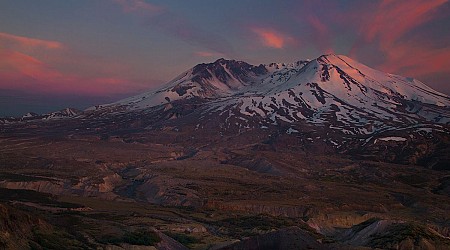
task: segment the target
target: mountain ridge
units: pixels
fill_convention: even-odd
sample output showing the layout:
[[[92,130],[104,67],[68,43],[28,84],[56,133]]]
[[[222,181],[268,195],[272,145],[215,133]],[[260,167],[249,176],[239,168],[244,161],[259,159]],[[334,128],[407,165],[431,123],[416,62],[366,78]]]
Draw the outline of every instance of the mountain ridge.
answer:
[[[345,56],[332,54],[328,55],[323,55],[313,60],[304,60],[289,64],[283,63],[260,64],[259,66],[255,66],[242,61],[228,60],[221,58],[212,63],[202,63],[185,72],[158,90],[146,92],[136,96],[137,98],[154,93],[160,93],[168,90],[172,87],[177,87],[177,89],[171,88],[172,92],[176,92],[180,97],[193,91],[189,90],[199,86],[190,85],[185,82],[200,84],[205,83],[201,87],[206,88],[211,91],[216,90],[216,92],[209,95],[205,91],[198,93],[192,93],[200,97],[212,98],[223,97],[223,93],[219,93],[225,90],[233,90],[227,92],[225,91],[226,95],[235,94],[233,91],[240,90],[245,87],[251,86],[257,88],[261,87],[254,84],[258,81],[264,80],[268,83],[274,83],[266,79],[282,75],[284,76],[289,75],[290,71],[296,71],[295,78],[304,73],[311,64],[316,68],[320,66],[324,67],[322,70],[321,82],[329,81],[328,68],[331,66],[330,70],[336,69],[339,73],[345,75],[340,77],[342,78],[349,88],[351,83],[348,79],[344,79],[344,76],[350,76],[345,72],[349,70],[356,71],[360,76],[352,73],[352,80],[359,80],[354,78],[368,77],[370,76],[369,80],[382,76],[384,81],[391,81],[400,80],[412,83],[410,87],[414,87],[421,91],[444,99],[446,103],[430,102],[441,106],[450,106],[449,97],[432,89],[418,80],[413,79],[391,74],[386,74],[388,77],[382,75],[380,71],[376,71]],[[386,91],[402,94],[403,89],[395,85],[391,85],[392,90],[383,86]],[[129,97],[112,104],[122,104],[134,98],[135,97]],[[410,96],[411,93],[404,93],[409,98],[413,100],[420,97]],[[287,82],[279,77],[279,83],[283,84]],[[370,74],[363,74],[359,68],[364,68],[362,69]],[[379,86],[372,85],[368,86],[373,89]],[[428,102],[423,97],[420,102]],[[341,69],[346,65],[348,69]],[[204,87],[208,82],[210,86]],[[253,88],[248,91],[254,91]],[[356,64],[357,67],[351,66]]]
[[[449,169],[448,146],[450,131],[450,101],[449,97],[430,88],[417,80],[374,70],[345,56],[325,55],[315,59],[287,64],[278,63],[257,66],[238,61],[221,59],[209,64],[200,64],[186,71],[162,87],[109,104],[92,107],[78,114],[48,119],[37,117],[16,121],[6,120],[1,122],[5,131],[28,127],[28,122],[37,122],[30,127],[55,128],[60,133],[87,134],[103,139],[117,135],[125,141],[158,141],[169,143],[173,140],[190,142],[185,158],[197,153],[201,145],[252,144],[256,149],[273,150],[284,147],[307,152],[336,153],[366,159],[408,164],[418,164],[437,169]]]
[[[278,125],[282,122],[296,127],[301,123],[331,127],[352,134],[371,134],[388,129],[403,127],[450,123],[450,99],[447,95],[437,92],[418,80],[391,74],[380,72],[343,55],[327,54],[312,60],[300,60],[293,63],[276,63],[252,65],[242,61],[219,59],[211,63],[201,63],[184,72],[158,89],[149,91],[108,104],[91,107],[82,112],[68,113],[54,112],[44,116],[45,120],[73,118],[79,117],[114,116],[128,113],[153,113],[160,118],[157,123],[175,119],[192,120],[185,115],[197,116],[194,120],[205,123],[209,119],[216,119],[221,122],[220,129],[236,126],[246,128],[258,128]],[[20,120],[41,120],[41,116],[29,116]]]
[[[300,61],[290,64],[271,64],[255,66],[241,61],[220,59],[208,64],[200,64],[185,72],[159,89],[124,99],[114,103],[88,108],[87,112],[126,112],[151,110],[164,105],[164,111],[171,110],[174,104],[193,101],[203,103],[197,107],[203,109],[203,117],[208,117],[207,113],[219,113],[223,115],[225,109],[232,110],[233,115],[240,118],[239,122],[244,127],[260,127],[269,124],[277,125],[278,121],[294,123],[302,120],[314,124],[331,124],[338,129],[346,130],[350,127],[357,127],[357,134],[370,134],[373,129],[369,131],[364,128],[368,126],[382,129],[387,126],[392,127],[428,123],[448,124],[450,120],[450,98],[444,94],[437,92],[418,80],[381,72],[359,63],[345,56],[330,54],[307,61]],[[258,124],[249,125],[248,120],[257,117]],[[169,119],[180,118],[180,114],[171,114]],[[226,123],[231,114],[227,117],[220,119]]]

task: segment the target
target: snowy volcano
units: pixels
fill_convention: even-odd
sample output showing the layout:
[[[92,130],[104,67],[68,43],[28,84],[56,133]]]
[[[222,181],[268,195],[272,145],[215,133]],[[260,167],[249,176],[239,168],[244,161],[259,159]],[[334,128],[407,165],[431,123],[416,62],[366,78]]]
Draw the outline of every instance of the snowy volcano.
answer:
[[[53,113],[46,119],[33,116],[21,119],[22,125],[13,119],[0,121],[4,126],[12,129],[34,127],[66,135],[70,130],[73,135],[87,135],[104,140],[111,138],[128,142],[187,143],[186,155],[194,155],[201,148],[227,148],[237,146],[266,151],[289,150],[300,152],[331,154],[336,153],[370,160],[394,162],[404,164],[419,164],[438,169],[449,169],[450,113],[450,99],[447,95],[437,92],[418,80],[381,72],[366,66],[347,57],[338,55],[325,55],[313,60],[302,60],[292,63],[276,63],[253,65],[240,61],[220,59],[212,63],[198,65],[188,70],[158,89],[109,104],[92,107],[80,113],[67,110]],[[28,124],[35,121],[35,125]]]
[[[202,103],[195,107],[200,110],[198,120],[210,119],[212,115],[218,115],[223,122],[222,128],[233,126],[248,128],[264,127],[268,124],[308,122],[307,123],[324,125],[344,131],[349,134],[368,134],[391,127],[429,123],[446,124],[450,122],[449,97],[432,89],[418,80],[381,72],[366,66],[342,55],[325,55],[313,60],[303,60],[293,63],[275,63],[255,66],[244,62],[221,59],[209,64],[200,64],[182,74],[158,90],[148,92],[110,104],[93,107],[88,110],[107,111],[118,110],[122,112],[154,110],[163,107],[164,112],[175,111],[174,107],[193,102]],[[183,118],[179,112],[168,116],[172,118]],[[227,124],[232,120],[234,124]]]

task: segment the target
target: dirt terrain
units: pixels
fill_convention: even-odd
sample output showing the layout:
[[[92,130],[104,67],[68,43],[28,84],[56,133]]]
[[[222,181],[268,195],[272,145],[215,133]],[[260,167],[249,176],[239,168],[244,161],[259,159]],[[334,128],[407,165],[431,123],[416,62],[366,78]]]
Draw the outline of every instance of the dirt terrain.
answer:
[[[138,130],[121,134],[105,134],[100,128],[80,131],[79,126],[62,122],[24,123],[20,126],[4,126],[0,135],[0,181],[1,223],[0,247],[11,249],[55,249],[62,244],[78,249],[185,249],[358,249],[362,247],[389,249],[448,249],[450,245],[450,184],[450,171],[445,169],[434,169],[412,164],[408,165],[382,162],[340,153],[314,143],[308,145],[290,142],[287,134],[267,144],[268,135],[263,133],[237,136],[227,135],[215,135],[207,131],[200,132],[164,130]],[[188,136],[199,136],[187,141]]]

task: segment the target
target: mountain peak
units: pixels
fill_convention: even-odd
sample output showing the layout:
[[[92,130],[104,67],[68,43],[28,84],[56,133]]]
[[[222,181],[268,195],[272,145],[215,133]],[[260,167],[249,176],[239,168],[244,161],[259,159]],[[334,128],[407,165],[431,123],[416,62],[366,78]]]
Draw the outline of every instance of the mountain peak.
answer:
[[[450,99],[445,95],[433,90],[419,81],[378,71],[342,55],[327,54],[310,61],[300,61],[293,63],[276,63],[256,66],[241,61],[229,60],[221,58],[212,63],[199,64],[178,77],[159,90],[146,93],[120,101],[109,106],[123,106],[127,109],[136,110],[148,108],[175,102],[183,103],[188,100],[201,100],[207,105],[220,105],[214,108],[219,108],[235,106],[243,113],[252,116],[261,116],[261,119],[274,119],[278,117],[287,121],[298,121],[303,119],[312,122],[322,122],[329,118],[323,116],[333,113],[341,123],[346,124],[353,121],[363,126],[361,121],[389,120],[395,122],[410,119],[412,111],[414,119],[437,120],[442,123],[450,121],[450,117],[432,111],[431,105],[443,107],[450,106]]]
[[[328,54],[324,54],[318,57],[318,59],[323,58],[333,58],[341,56],[334,53],[330,53]]]
[[[218,59],[212,63],[210,64],[225,64],[231,62],[235,62],[237,61],[230,59],[220,58]]]
[[[332,53],[333,54],[325,54],[320,56],[316,59],[318,62],[331,63],[331,64],[336,63],[340,61],[346,61],[348,60],[353,61],[353,60],[344,55],[340,55]]]
[[[254,76],[262,75],[268,73],[264,65],[255,66],[242,61],[229,60],[221,58],[212,63],[207,63],[199,64],[194,67],[192,71],[193,76],[192,81],[199,83],[203,83],[206,81],[217,80],[223,83],[227,84],[230,82],[239,82],[243,83],[247,81]],[[235,86],[228,86],[233,88],[237,86]]]

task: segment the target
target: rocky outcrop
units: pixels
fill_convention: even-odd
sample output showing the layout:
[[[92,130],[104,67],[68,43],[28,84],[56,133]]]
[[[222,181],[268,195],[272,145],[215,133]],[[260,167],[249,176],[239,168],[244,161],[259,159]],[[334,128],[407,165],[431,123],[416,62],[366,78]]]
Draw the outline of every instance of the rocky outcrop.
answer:
[[[29,248],[28,241],[33,236],[33,230],[40,229],[46,230],[51,229],[50,225],[40,218],[28,213],[23,212],[15,209],[7,205],[0,204],[0,249],[25,249]]]
[[[239,203],[235,202],[225,202],[212,200],[208,200],[204,207],[209,208],[228,211],[242,211],[249,212],[257,214],[265,214],[273,216],[284,216],[294,218],[301,218],[310,216],[316,213],[316,210],[310,207],[306,206],[293,206],[270,204],[262,204],[246,202]]]
[[[123,183],[123,179],[122,178],[119,174],[115,173],[111,175],[109,175],[103,178],[103,183],[99,184],[98,187],[98,191],[102,193],[112,192],[116,187]]]
[[[363,246],[372,248],[387,249],[450,249],[450,239],[446,238],[427,227],[422,225],[409,223],[401,221],[389,220],[382,220],[373,218],[347,229],[337,230],[334,238],[340,242],[353,246]]]
[[[80,178],[78,183],[74,186],[70,181],[54,180],[21,181],[4,181],[0,182],[0,186],[9,189],[19,189],[30,190],[57,195],[70,195],[91,196],[95,196],[104,199],[113,200],[119,196],[113,192],[116,187],[124,183],[121,176],[116,173],[102,177],[101,181],[95,181],[96,177],[86,177]]]
[[[354,213],[349,213],[347,214],[319,214],[314,217],[309,219],[306,223],[312,228],[313,228],[319,233],[326,235],[334,235],[336,228],[348,228],[361,223],[379,215],[376,215],[368,213],[362,215]]]
[[[44,181],[2,181],[4,182],[0,182],[0,186],[5,188],[12,189],[19,189],[32,190],[40,192],[55,194],[62,194],[67,192],[68,191],[64,188],[65,184],[64,182]]]
[[[158,176],[154,176],[148,179],[141,185],[137,189],[137,191],[141,197],[143,197],[146,201],[151,203],[164,205],[175,206],[198,207],[202,206],[203,202],[196,190],[185,187],[191,182],[183,179],[175,179],[167,176],[159,175]]]

